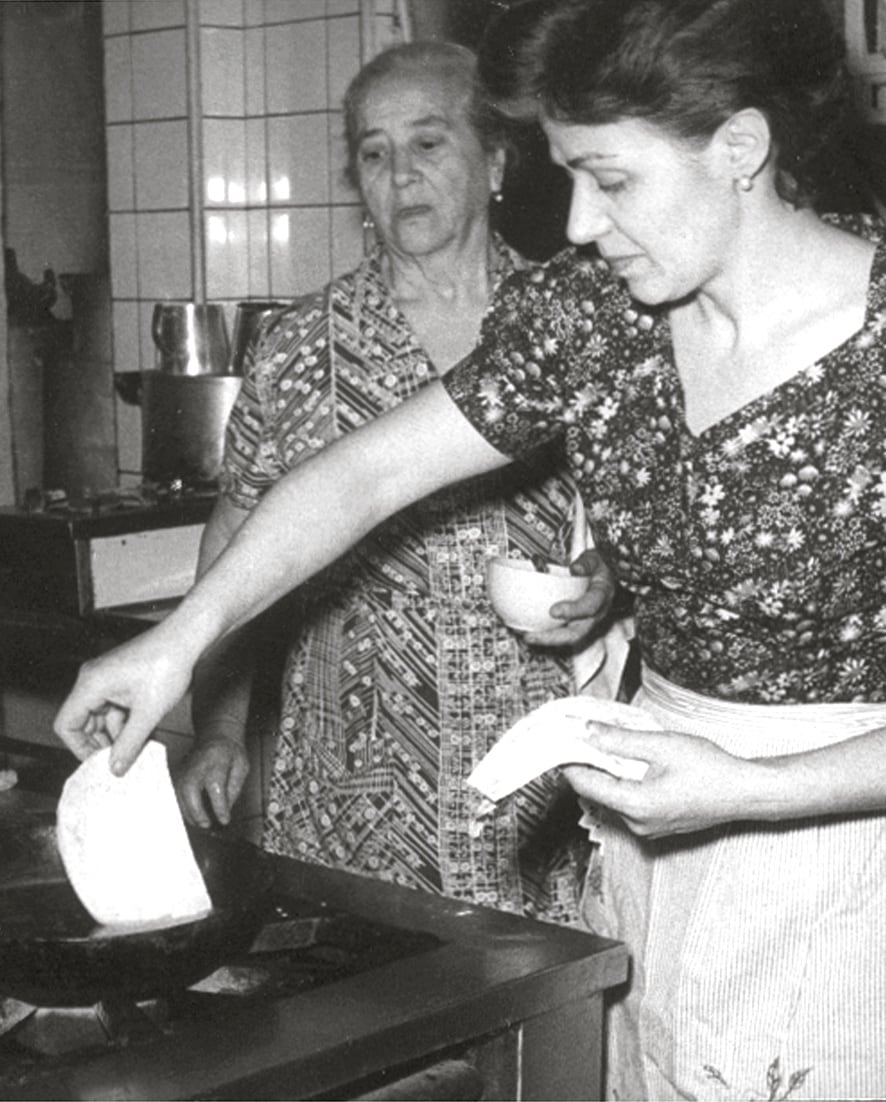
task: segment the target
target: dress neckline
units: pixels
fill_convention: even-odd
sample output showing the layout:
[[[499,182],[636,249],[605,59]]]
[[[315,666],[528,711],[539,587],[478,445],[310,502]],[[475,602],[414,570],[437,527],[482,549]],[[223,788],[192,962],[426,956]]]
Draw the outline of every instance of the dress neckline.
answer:
[[[695,443],[702,442],[712,435],[717,436],[737,420],[744,423],[752,419],[755,408],[762,405],[761,416],[765,411],[765,407],[772,404],[777,396],[794,388],[816,374],[822,375],[834,361],[838,361],[846,349],[860,340],[877,323],[877,317],[886,307],[886,236],[873,237],[875,244],[869,271],[864,318],[860,326],[843,340],[817,358],[771,388],[755,396],[745,403],[698,431],[691,429],[686,418],[685,395],[677,366],[670,320],[666,314],[662,314],[662,339],[666,352],[667,361],[677,389],[681,418],[685,436]]]

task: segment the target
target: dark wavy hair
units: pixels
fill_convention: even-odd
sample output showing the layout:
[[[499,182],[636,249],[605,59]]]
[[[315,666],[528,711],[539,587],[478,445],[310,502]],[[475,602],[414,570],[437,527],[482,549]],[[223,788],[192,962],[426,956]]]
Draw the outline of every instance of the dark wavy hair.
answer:
[[[379,82],[392,75],[414,76],[423,83],[431,73],[451,80],[455,87],[463,90],[467,100],[466,107],[467,118],[487,153],[502,149],[508,154],[512,153],[509,129],[502,115],[491,108],[478,73],[477,56],[466,47],[447,41],[428,39],[391,47],[382,51],[362,67],[347,88],[343,102],[347,160],[346,173],[348,181],[359,190],[359,181],[356,163],[360,123],[360,112],[368,94]]]
[[[575,124],[600,124],[627,118],[644,119],[685,140],[704,142],[736,111],[755,107],[767,118],[772,136],[776,186],[780,196],[797,206],[810,206],[831,187],[841,158],[833,152],[856,124],[842,38],[820,0],[526,0],[505,10],[488,25],[480,53],[480,73],[494,105],[508,118],[520,120],[542,117]]]

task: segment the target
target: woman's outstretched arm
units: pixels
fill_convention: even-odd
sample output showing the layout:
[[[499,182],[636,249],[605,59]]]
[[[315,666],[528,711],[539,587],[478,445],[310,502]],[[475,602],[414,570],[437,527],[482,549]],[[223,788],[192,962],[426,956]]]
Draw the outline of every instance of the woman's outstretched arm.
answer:
[[[125,773],[160,720],[187,691],[196,662],[209,646],[252,618],[335,559],[387,517],[445,485],[506,465],[509,460],[488,444],[459,411],[438,383],[366,426],[347,435],[278,481],[234,536],[229,545],[165,621],[129,643],[85,664],[55,720],[55,732],[80,759],[113,741],[112,768]]]

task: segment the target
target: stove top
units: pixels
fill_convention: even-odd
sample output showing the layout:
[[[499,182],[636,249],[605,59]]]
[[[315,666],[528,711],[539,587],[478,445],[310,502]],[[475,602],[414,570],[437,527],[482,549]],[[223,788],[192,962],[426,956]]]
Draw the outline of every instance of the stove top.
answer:
[[[201,1098],[205,1099],[398,1097],[405,1098],[599,1098],[603,991],[626,980],[629,958],[625,946],[582,932],[291,859],[266,855],[274,884],[262,928],[246,954],[226,961],[214,973],[173,998],[129,1005],[114,1001],[78,1010],[36,1010],[0,997],[0,1021],[8,1027],[0,1042],[0,1099]],[[440,1061],[468,1061],[486,1083],[482,1093],[458,1093],[441,1086]],[[0,794],[0,815],[17,824],[45,811],[47,798],[15,790]],[[418,1070],[425,1069],[425,1087],[399,1086]],[[582,1045],[563,1044],[563,1037],[579,1037]]]
[[[35,1070],[79,1061],[83,1056],[145,1043],[173,1034],[184,1024],[221,1021],[262,1001],[287,998],[438,947],[443,943],[433,934],[394,927],[278,893],[269,900],[267,919],[247,952],[234,956],[191,987],[173,995],[137,1003],[114,997],[91,1007],[36,1007],[0,996],[0,1092],[5,1098]]]

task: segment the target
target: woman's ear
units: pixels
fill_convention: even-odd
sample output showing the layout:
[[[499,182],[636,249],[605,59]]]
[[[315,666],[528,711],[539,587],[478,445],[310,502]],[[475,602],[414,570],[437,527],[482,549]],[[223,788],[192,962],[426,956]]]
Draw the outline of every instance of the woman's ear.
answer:
[[[764,114],[755,108],[747,108],[735,113],[721,125],[714,136],[724,160],[724,166],[734,180],[753,180],[769,160],[772,140],[769,124]]]

